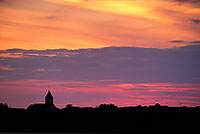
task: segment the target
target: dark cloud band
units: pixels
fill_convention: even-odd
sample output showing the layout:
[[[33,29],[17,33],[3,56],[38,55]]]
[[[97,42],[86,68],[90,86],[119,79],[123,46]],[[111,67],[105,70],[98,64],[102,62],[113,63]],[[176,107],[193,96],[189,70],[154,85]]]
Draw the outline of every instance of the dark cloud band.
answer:
[[[183,40],[174,40],[170,41],[167,42],[171,43],[183,43],[185,41]]]
[[[187,46],[178,48],[164,49],[148,48],[126,47],[110,47],[98,49],[91,49],[69,50],[65,49],[51,50],[28,50],[16,49],[4,50],[0,51],[0,65],[1,67],[0,72],[1,76],[0,80],[23,80],[28,79],[51,80],[119,80],[123,81],[144,82],[200,82],[200,70],[199,72],[200,65],[199,61],[200,55],[200,45],[194,45],[192,46]],[[199,43],[199,41],[194,41],[190,43]],[[181,42],[179,41],[171,41],[174,42]]]

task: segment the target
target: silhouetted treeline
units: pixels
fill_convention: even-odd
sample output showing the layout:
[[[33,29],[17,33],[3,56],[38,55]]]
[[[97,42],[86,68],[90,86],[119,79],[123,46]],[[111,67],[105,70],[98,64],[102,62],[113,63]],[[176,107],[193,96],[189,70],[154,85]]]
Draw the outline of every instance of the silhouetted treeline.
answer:
[[[183,129],[192,130],[199,130],[200,112],[200,107],[172,107],[162,106],[159,104],[152,106],[148,106],[124,107],[118,107],[112,104],[102,104],[95,108],[91,107],[76,107],[70,104],[66,105],[66,107],[55,111],[34,111],[23,109],[11,108],[4,104],[0,104],[0,118],[1,122],[0,131],[3,132],[131,132],[145,130],[185,130]]]

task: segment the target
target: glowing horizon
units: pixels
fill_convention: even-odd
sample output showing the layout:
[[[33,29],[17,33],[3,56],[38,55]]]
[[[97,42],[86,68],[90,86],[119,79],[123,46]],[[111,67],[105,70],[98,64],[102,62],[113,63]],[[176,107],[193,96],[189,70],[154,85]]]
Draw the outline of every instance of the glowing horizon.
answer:
[[[149,1],[145,0],[116,0],[112,1],[106,0],[28,0],[30,1],[22,0],[2,0],[0,3],[0,10],[2,13],[0,19],[0,38],[1,44],[0,49],[22,48],[23,49],[54,49],[65,48],[69,49],[92,48],[99,48],[113,46],[127,46],[142,47],[165,48],[170,48],[174,46],[182,46],[187,45],[187,42],[199,41],[199,32],[200,27],[199,18],[200,15],[199,2],[194,2],[187,0],[182,2],[177,0],[153,0]],[[186,42],[174,43],[168,42],[175,40],[183,40]]]

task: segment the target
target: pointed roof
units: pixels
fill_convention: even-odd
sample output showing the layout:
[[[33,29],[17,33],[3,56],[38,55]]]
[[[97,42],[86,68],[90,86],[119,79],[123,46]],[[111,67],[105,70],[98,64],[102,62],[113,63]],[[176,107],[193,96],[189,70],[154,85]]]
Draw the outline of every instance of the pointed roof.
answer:
[[[50,90],[49,90],[46,96],[46,97],[50,98],[54,98],[53,97],[51,93]]]

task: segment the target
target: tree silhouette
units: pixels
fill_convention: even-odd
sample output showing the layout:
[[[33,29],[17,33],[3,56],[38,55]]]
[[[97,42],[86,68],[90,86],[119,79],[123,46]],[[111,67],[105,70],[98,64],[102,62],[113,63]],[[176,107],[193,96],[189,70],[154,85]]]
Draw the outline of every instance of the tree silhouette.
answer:
[[[52,112],[32,111],[24,109],[14,108],[8,107],[7,104],[0,103],[0,116],[1,122],[0,128],[0,132],[64,132],[102,132],[109,132],[118,133],[129,132],[133,133],[137,130],[150,130],[156,127],[157,128],[165,130],[174,130],[178,128],[187,128],[190,130],[195,130],[199,127],[197,122],[200,120],[200,107],[171,107],[163,106],[158,103],[152,106],[142,106],[118,107],[113,104],[101,104],[97,107],[76,107],[71,104],[67,104],[66,107]]]

